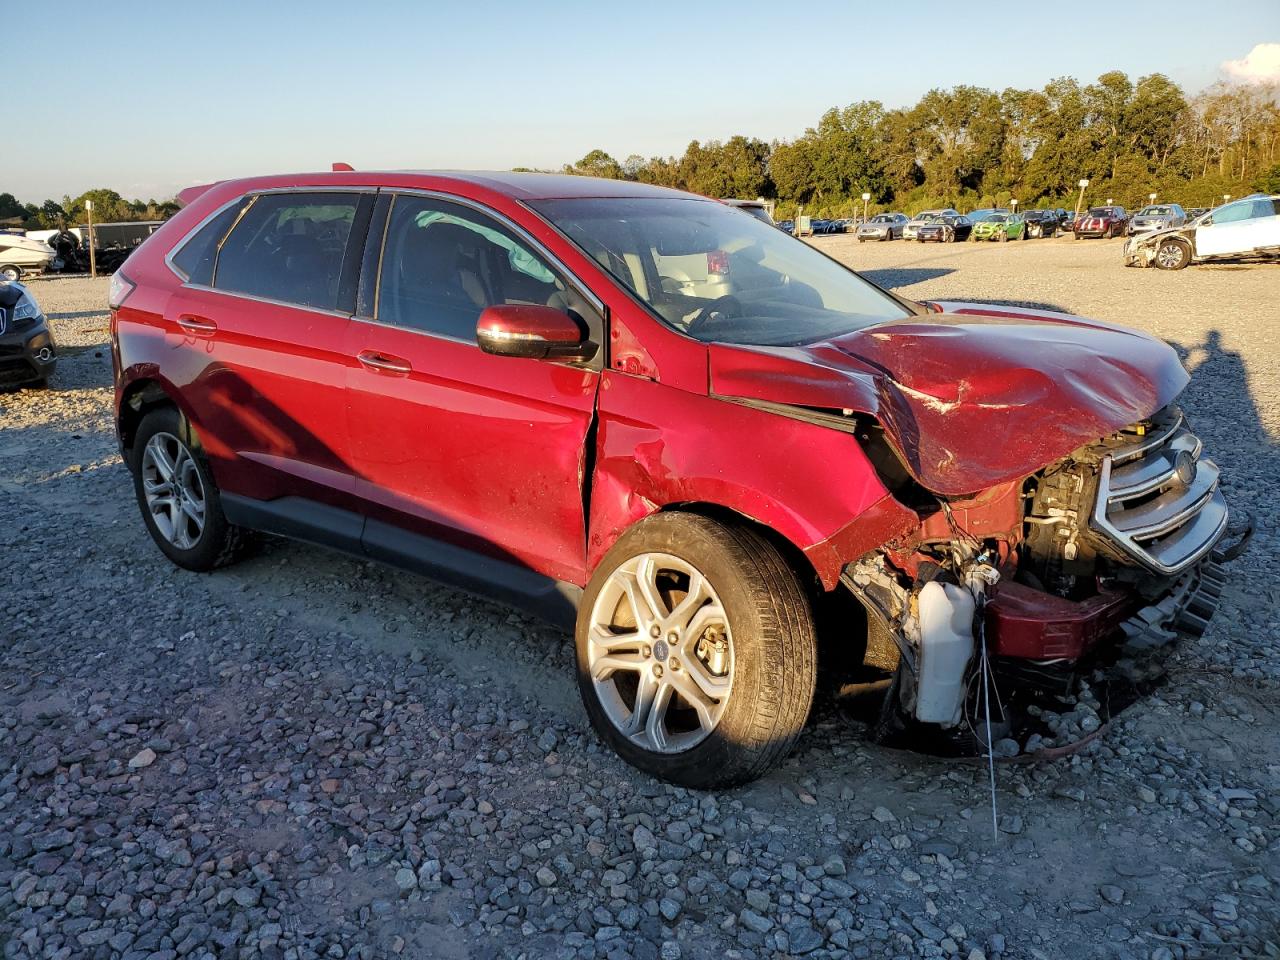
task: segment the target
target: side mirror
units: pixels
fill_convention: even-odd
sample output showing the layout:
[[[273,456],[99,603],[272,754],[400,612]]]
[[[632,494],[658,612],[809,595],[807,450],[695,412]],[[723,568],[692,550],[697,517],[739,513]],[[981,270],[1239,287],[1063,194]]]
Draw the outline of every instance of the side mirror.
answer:
[[[548,306],[515,304],[489,306],[482,313],[477,323],[477,341],[483,351],[493,355],[534,359],[581,361],[590,359],[597,352],[597,345],[589,340],[583,326],[566,312]]]

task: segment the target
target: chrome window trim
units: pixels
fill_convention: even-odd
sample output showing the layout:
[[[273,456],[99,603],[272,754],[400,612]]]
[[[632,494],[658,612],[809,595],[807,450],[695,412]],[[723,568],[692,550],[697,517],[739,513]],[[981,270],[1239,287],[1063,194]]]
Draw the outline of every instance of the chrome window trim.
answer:
[[[352,315],[346,311],[328,310],[322,308],[269,298],[242,292],[215,288],[210,285],[183,283],[184,288],[230,297],[239,298],[269,305],[285,307],[292,309],[325,316],[337,317],[345,320],[352,319]]]

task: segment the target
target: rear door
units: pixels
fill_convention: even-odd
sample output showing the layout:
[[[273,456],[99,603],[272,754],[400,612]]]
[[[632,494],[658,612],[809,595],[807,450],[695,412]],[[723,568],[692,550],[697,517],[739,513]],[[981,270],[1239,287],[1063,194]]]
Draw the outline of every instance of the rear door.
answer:
[[[313,190],[263,193],[249,198],[220,242],[198,258],[200,273],[183,285],[166,310],[166,336],[176,355],[170,368],[190,402],[223,492],[262,501],[294,497],[351,510],[356,504],[346,431],[345,390],[348,356],[344,349],[358,272],[358,256],[372,202],[372,194]],[[348,546],[358,546],[358,524],[345,531]]]
[[[450,578],[448,567],[472,562],[458,548],[491,560],[480,577],[510,587],[526,570],[554,580],[582,583],[586,580],[584,478],[601,363],[572,364],[494,356],[480,351],[475,338],[476,322],[485,306],[504,303],[545,303],[573,313],[603,343],[603,312],[598,302],[574,283],[559,264],[517,226],[472,203],[436,195],[403,193],[381,201],[370,234],[385,237],[380,259],[366,259],[357,314],[346,336],[346,354],[357,362],[347,368],[349,433],[357,491],[367,515],[364,547],[371,554]],[[423,542],[429,537],[451,546]]]

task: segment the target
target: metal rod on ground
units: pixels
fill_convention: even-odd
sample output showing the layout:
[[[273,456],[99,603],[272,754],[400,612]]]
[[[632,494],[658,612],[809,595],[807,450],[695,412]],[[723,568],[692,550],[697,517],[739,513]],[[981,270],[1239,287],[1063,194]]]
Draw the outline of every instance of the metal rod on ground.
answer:
[[[95,242],[92,217],[93,203],[91,200],[87,200],[85,206],[87,218],[87,227],[91,278],[96,278],[96,265]]]

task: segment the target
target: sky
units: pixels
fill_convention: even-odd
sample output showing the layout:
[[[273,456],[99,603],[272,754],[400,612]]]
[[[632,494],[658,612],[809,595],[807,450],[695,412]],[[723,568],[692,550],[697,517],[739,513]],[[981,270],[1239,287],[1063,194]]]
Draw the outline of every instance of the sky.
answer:
[[[3,21],[6,45],[4,100],[20,109],[19,131],[0,153],[0,190],[32,203],[107,186],[130,198],[164,198],[193,183],[264,173],[324,169],[337,160],[365,169],[558,167],[599,146],[616,157],[680,154],[691,140],[723,139],[739,133],[767,140],[798,137],[830,107],[870,98],[892,107],[910,105],[930,88],[969,84],[991,88],[1040,87],[1056,76],[1073,76],[1087,83],[1111,68],[1136,76],[1162,71],[1192,93],[1220,79],[1246,82],[1280,76],[1280,2],[1274,0],[1037,3],[1032,2],[817,2],[658,0],[637,4],[541,0],[432,3],[407,0],[108,0],[6,0]]]

